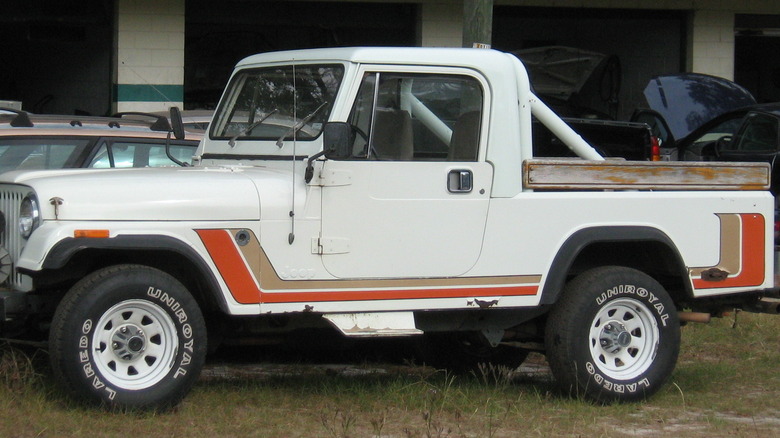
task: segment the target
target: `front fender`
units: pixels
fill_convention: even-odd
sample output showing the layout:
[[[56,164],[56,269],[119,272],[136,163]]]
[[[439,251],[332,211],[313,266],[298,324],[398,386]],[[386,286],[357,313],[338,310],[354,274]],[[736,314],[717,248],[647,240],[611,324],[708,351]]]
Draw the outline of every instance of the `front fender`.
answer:
[[[51,222],[37,229],[23,250],[17,266],[18,272],[34,277],[39,276],[48,271],[63,270],[80,252],[92,250],[117,253],[142,252],[150,254],[154,252],[173,253],[187,261],[192,270],[192,274],[197,276],[222,311],[228,312],[230,306],[222,294],[219,282],[207,263],[195,248],[175,236],[152,234],[123,234],[107,238],[73,238],[74,225],[60,226]]]

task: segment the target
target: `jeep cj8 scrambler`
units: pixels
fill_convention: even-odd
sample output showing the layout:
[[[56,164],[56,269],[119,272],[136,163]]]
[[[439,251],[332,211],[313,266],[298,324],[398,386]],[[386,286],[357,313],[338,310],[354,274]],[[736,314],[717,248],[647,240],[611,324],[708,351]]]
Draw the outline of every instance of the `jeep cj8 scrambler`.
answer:
[[[484,361],[516,368],[530,350],[544,351],[556,380],[565,389],[602,401],[637,401],[657,391],[671,374],[678,356],[681,322],[703,320],[735,307],[776,313],[773,264],[773,197],[768,193],[769,169],[765,164],[664,162],[605,160],[531,93],[526,71],[518,58],[493,50],[421,48],[339,48],[270,53],[248,57],[238,64],[190,168],[21,171],[0,176],[2,268],[5,289],[0,296],[3,338],[47,339],[55,377],[76,396],[118,407],[164,408],[178,403],[195,383],[211,342],[240,343],[259,338],[288,342],[298,329],[333,329],[348,337],[418,336],[436,366],[467,367]],[[532,118],[536,118],[581,158],[547,159],[532,156]]]

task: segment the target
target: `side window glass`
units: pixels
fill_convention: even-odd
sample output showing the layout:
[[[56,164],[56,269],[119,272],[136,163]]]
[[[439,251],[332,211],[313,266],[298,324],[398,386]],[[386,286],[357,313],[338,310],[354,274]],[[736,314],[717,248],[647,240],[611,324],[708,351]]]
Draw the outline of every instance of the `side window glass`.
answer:
[[[711,128],[700,137],[694,140],[693,144],[708,143],[715,141],[724,137],[732,136],[739,128],[743,120],[740,116],[727,120]],[[727,142],[723,144],[727,146],[731,143]]]
[[[91,161],[88,167],[91,168],[111,168],[111,158],[106,144],[104,142],[99,148],[93,159]]]
[[[745,123],[732,142],[736,151],[752,152],[767,151],[774,151],[777,149],[778,135],[778,128],[776,120],[773,118],[758,114],[751,114],[745,122]]]
[[[395,73],[371,73],[364,76],[349,119],[355,133],[352,157],[379,160],[414,161],[476,161],[478,156],[483,103],[483,93],[479,82],[472,77],[456,75]]]
[[[164,144],[138,143],[123,141],[116,141],[102,144],[91,161],[89,167],[96,168],[106,168],[159,167],[179,167],[176,163],[170,160],[166,153]],[[190,162],[197,147],[179,144],[171,144],[170,149],[171,154],[180,161],[186,163]]]
[[[143,165],[137,166],[135,157],[137,148],[141,145],[123,142],[115,142],[110,145],[111,154],[113,158],[113,167],[118,168],[145,167]]]
[[[121,168],[144,167],[144,165],[137,165],[136,154],[140,152],[139,148],[146,148],[148,151],[148,146],[118,141],[113,142],[104,142],[99,148],[97,152],[91,161],[89,167],[92,168]]]
[[[65,164],[75,149],[75,145],[65,145],[43,144],[31,151],[27,157],[19,164],[18,169],[25,169],[29,170],[36,169],[59,169],[65,167]]]
[[[79,159],[84,152],[89,140],[80,140],[39,138],[29,139],[16,139],[12,137],[0,139],[0,173],[16,169],[34,170],[41,169],[57,169],[71,167],[76,167],[80,164]]]
[[[159,145],[152,145],[149,150],[148,159],[148,167],[179,167],[179,165],[169,159],[166,153],[164,144]],[[170,152],[173,157],[184,163],[190,163],[192,156],[195,151],[195,147],[171,144],[170,147]]]

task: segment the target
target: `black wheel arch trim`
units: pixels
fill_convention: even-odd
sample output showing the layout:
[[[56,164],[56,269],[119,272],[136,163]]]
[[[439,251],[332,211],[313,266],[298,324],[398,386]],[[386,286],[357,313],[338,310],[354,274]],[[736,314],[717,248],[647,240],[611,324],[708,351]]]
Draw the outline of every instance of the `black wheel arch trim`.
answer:
[[[582,229],[575,232],[562,244],[554,258],[543,286],[540,304],[545,305],[555,304],[566,283],[567,274],[580,253],[588,246],[595,243],[624,242],[655,242],[667,246],[673,253],[676,259],[675,264],[681,268],[681,275],[686,276],[686,271],[681,254],[672,240],[667,234],[655,228],[642,226],[601,226]],[[690,285],[686,282],[687,293],[691,294]]]
[[[207,264],[194,249],[180,240],[170,236],[150,235],[121,235],[109,239],[103,238],[66,238],[55,244],[46,256],[42,266],[43,270],[55,270],[63,268],[78,252],[91,249],[128,251],[159,250],[175,252],[191,262],[207,283],[212,298],[216,301],[223,312],[228,312],[228,304],[221,291],[218,281]]]

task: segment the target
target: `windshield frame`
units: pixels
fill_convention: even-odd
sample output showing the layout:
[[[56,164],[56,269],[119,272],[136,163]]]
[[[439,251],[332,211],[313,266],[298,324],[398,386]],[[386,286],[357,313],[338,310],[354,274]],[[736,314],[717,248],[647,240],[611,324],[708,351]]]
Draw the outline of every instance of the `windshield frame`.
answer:
[[[312,141],[318,139],[322,132],[322,127],[328,120],[342,85],[347,68],[344,63],[329,61],[275,64],[241,69],[234,74],[219,105],[209,130],[209,138],[215,140],[224,140],[277,141],[281,138],[285,140]],[[293,131],[293,127],[297,125],[323,103],[328,104],[315,114],[307,124]],[[291,75],[295,69],[296,84],[294,88],[292,80],[284,81],[284,74]],[[268,119],[247,130],[242,131],[247,127],[267,116],[275,110]],[[266,90],[259,90],[256,85],[265,79]],[[278,96],[258,94],[275,90]],[[296,79],[305,76],[308,80],[302,84]],[[315,73],[318,69],[328,69],[328,71]],[[331,73],[329,80],[325,81],[328,72]],[[308,99],[302,101],[302,96]],[[301,92],[307,90],[308,94]]]

